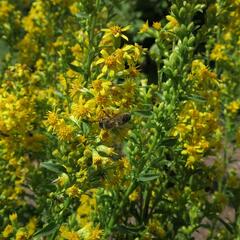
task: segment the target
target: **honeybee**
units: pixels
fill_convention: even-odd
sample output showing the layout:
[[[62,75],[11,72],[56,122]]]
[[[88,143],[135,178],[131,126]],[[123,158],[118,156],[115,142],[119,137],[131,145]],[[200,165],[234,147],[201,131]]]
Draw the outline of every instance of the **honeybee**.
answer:
[[[102,119],[99,120],[99,127],[102,129],[109,129],[118,128],[118,127],[123,125],[130,121],[131,117],[131,114],[129,113],[123,113],[111,118],[112,117],[106,117]]]

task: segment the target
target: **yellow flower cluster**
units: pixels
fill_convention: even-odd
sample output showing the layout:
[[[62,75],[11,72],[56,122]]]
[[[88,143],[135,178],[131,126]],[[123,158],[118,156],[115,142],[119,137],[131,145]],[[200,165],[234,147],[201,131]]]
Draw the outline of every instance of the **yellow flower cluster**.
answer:
[[[1,1],[0,4],[0,19],[8,18],[10,14],[14,9],[14,5],[10,4],[7,0],[5,1]]]
[[[226,47],[224,45],[220,44],[216,44],[214,47],[214,48],[211,53],[210,56],[211,59],[217,61],[223,60],[224,61],[228,60],[228,58],[226,54],[225,55],[224,51]]]
[[[22,21],[23,21],[23,26],[25,30],[26,31],[33,34],[42,32],[42,31],[46,30],[46,27],[48,23],[47,18],[45,15],[46,13],[46,11],[44,7],[44,2],[40,1],[35,1],[32,6],[28,16],[24,17]]]
[[[147,21],[142,25],[139,35],[135,36],[136,27],[131,29],[132,37],[128,36],[129,25],[122,27],[117,19],[115,6],[122,6],[122,1],[76,0],[22,0],[16,1],[0,0],[0,113],[0,201],[1,228],[0,239],[71,239],[76,240],[125,239],[157,239],[190,237],[205,215],[218,223],[215,218],[228,202],[228,190],[234,202],[235,191],[239,190],[239,177],[235,170],[228,171],[228,159],[234,160],[231,151],[222,145],[229,141],[233,149],[240,144],[240,127],[238,121],[240,102],[238,98],[240,66],[238,47],[240,43],[240,0],[217,1],[208,8],[204,25],[195,26],[198,11],[205,11],[205,7],[195,1],[174,1],[167,16],[151,23]],[[149,50],[137,44],[149,36],[155,41]],[[217,158],[211,167],[202,164],[210,154]],[[205,46],[199,50],[195,48],[198,40],[206,36]],[[214,208],[212,216],[206,215],[209,205]],[[216,178],[219,185],[217,190],[212,187]],[[202,186],[196,183],[202,177]],[[1,54],[6,46],[7,55]],[[150,73],[144,74],[141,70],[148,71],[150,66]],[[217,21],[208,21],[212,17]],[[165,1],[169,6],[171,1]],[[211,188],[209,193],[206,186]]]
[[[179,137],[180,142],[182,142],[183,146],[182,154],[187,156],[186,167],[192,168],[202,160],[206,151],[210,148],[213,149],[219,146],[221,138],[221,127],[219,121],[219,116],[220,104],[219,100],[220,88],[214,72],[209,71],[207,67],[199,60],[194,60],[192,64],[192,71],[188,78],[191,83],[191,90],[196,96],[203,97],[204,101],[204,105],[195,100],[189,100],[183,103],[183,106],[178,119],[178,123],[174,129],[173,134]]]
[[[37,222],[37,218],[36,217],[32,217],[26,225],[26,227],[24,228],[20,228],[16,230],[17,222],[17,215],[18,214],[14,213],[10,215],[9,218],[12,224],[8,224],[5,228],[2,233],[2,235],[4,238],[8,238],[14,233],[12,232],[16,232],[16,233],[15,238],[16,239],[20,240],[25,239],[30,239],[34,233],[36,229]]]

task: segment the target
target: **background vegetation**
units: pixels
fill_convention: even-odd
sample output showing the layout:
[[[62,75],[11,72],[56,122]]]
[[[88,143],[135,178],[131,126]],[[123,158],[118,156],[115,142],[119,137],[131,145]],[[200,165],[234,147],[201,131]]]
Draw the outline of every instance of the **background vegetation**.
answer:
[[[239,239],[240,234],[239,199],[240,189],[239,176],[239,149],[240,139],[239,116],[240,102],[239,97],[240,55],[240,0],[145,1],[103,0],[21,0],[17,1],[0,0],[0,205],[0,239],[83,239],[87,240],[106,239],[225,239]]]

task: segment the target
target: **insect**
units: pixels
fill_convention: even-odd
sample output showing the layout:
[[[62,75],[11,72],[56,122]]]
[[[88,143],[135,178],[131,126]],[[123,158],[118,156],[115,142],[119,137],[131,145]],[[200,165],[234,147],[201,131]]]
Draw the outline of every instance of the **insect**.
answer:
[[[123,113],[111,118],[112,117],[106,117],[99,120],[99,127],[102,129],[109,129],[118,128],[118,127],[123,125],[130,121],[131,117],[131,114],[129,113]]]

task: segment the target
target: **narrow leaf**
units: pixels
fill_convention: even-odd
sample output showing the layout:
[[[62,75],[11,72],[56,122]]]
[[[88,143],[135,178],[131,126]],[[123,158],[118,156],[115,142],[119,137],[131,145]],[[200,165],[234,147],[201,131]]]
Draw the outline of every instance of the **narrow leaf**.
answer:
[[[134,114],[140,116],[144,117],[148,117],[151,116],[152,113],[151,110],[137,110],[139,111],[135,111]]]
[[[161,143],[162,146],[172,146],[176,145],[178,139],[174,137],[171,137],[164,139]]]
[[[224,225],[231,234],[234,234],[234,230],[232,225],[226,222],[221,218],[220,217],[218,218],[220,222]]]
[[[74,64],[69,63],[69,67],[74,71],[79,73],[84,74],[84,71],[81,67],[73,65]]]
[[[144,225],[143,224],[139,226],[132,226],[120,225],[118,228],[118,230],[125,233],[125,232],[134,233],[132,234],[140,233],[138,232],[144,229]]]
[[[206,102],[206,99],[203,97],[199,95],[192,94],[187,96],[186,95],[186,99],[193,100],[199,102]]]
[[[61,173],[66,172],[66,171],[65,167],[59,164],[51,162],[42,162],[40,165],[40,166],[49,170],[50,171],[57,173]]]
[[[155,179],[159,178],[159,174],[145,174],[141,176],[138,178],[138,180],[143,182],[155,180]]]
[[[47,236],[51,234],[58,228],[59,228],[59,225],[53,222],[51,222],[41,229],[34,234],[33,237],[42,237]]]

